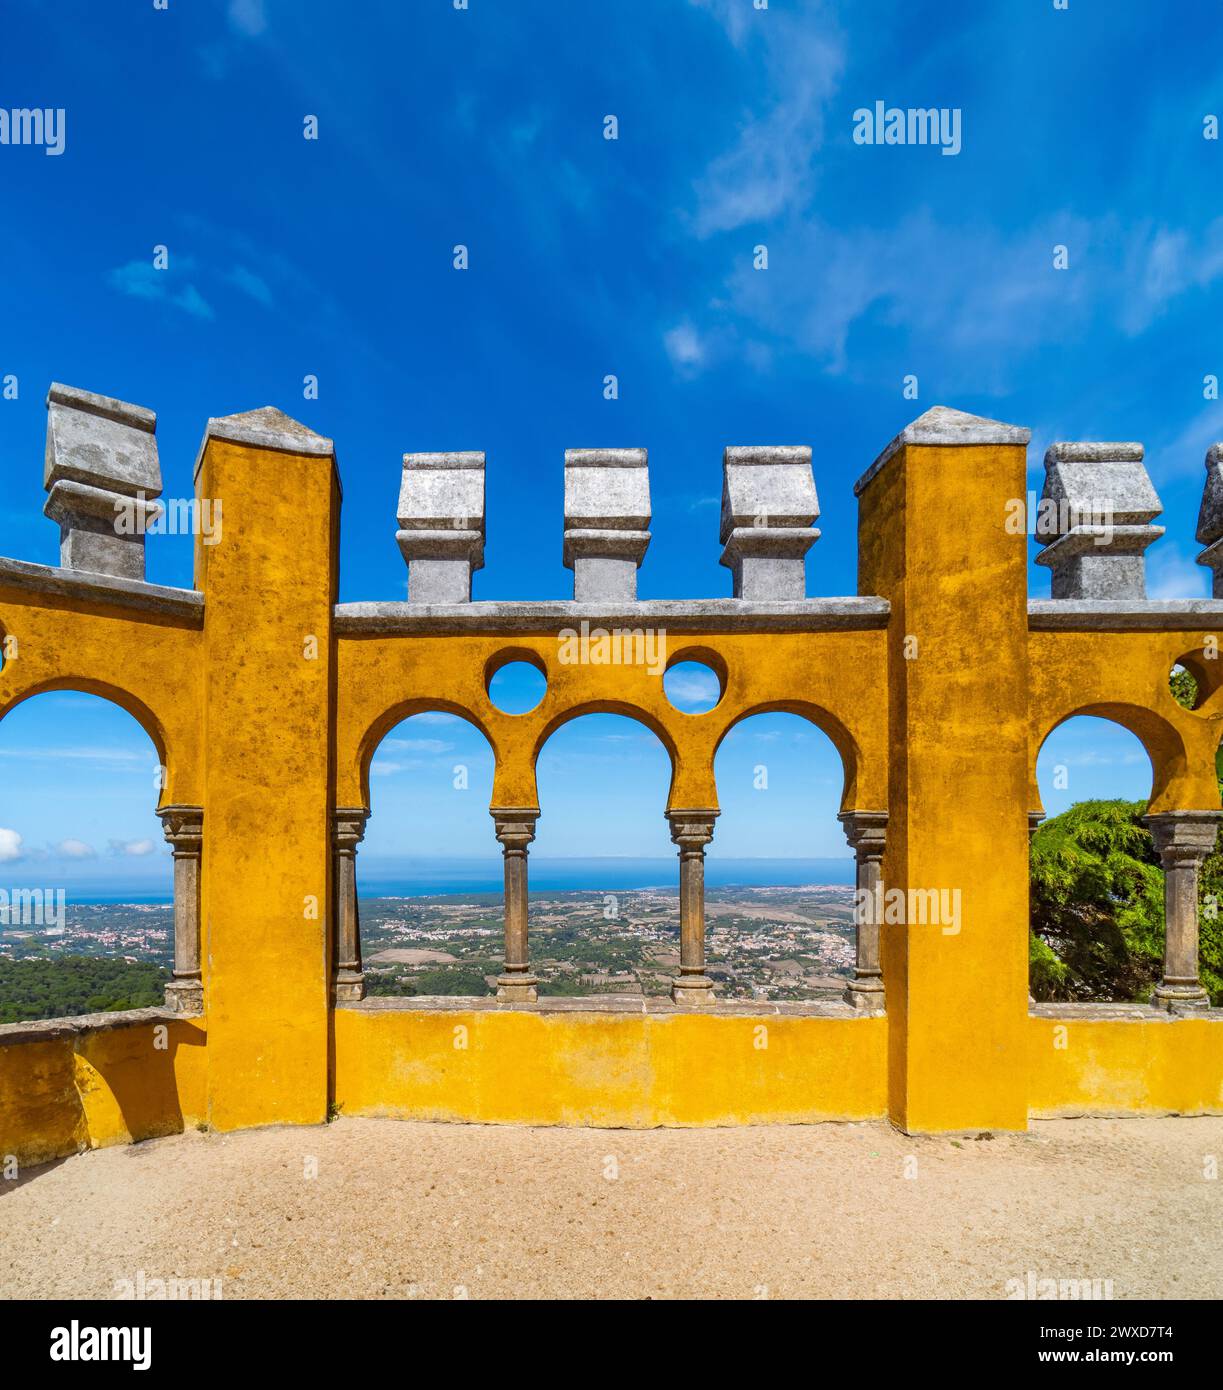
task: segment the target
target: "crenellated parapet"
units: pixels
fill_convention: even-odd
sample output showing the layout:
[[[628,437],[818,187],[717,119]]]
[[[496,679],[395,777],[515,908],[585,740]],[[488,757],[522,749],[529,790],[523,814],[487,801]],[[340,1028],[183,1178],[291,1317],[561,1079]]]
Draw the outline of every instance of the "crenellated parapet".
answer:
[[[162,486],[152,411],[59,385],[48,395],[47,512],[62,528],[59,566],[0,558],[0,715],[45,689],[80,688],[118,701],[148,729],[157,751],[159,808],[176,861],[175,963],[168,1010],[108,1030],[119,1090],[131,1096],[135,1037],[167,1020],[180,1052],[158,1076],[192,1088],[180,1112],[219,1128],[322,1120],[329,1108],[530,1123],[721,1123],[889,1116],[906,1130],[1015,1129],[1061,1105],[1122,1111],[1209,1108],[1223,1092],[1223,1023],[1197,979],[1196,879],[1221,814],[1214,760],[1223,730],[1223,679],[1216,676],[1223,598],[1147,599],[1144,561],[1161,509],[1138,443],[1054,443],[1033,528],[1053,597],[1028,597],[1029,533],[1007,520],[1027,504],[1027,429],[936,406],[902,429],[858,480],[858,593],[809,595],[804,574],[821,509],[807,446],[726,447],[718,534],[733,596],[656,600],[637,596],[654,521],[645,448],[573,448],[555,461],[562,562],[573,571],[573,597],[540,601],[475,599],[472,575],[484,565],[486,456],[477,450],[403,455],[395,538],[408,568],[408,596],[339,601],[339,476],[333,442],[270,407],[208,421],[193,473],[196,497],[225,502],[225,534],[197,540],[195,589],[146,583],[143,546]],[[703,870],[718,837],[718,748],[744,718],[784,709],[827,733],[843,764],[839,817],[856,865],[856,962],[844,999],[777,1004],[717,998],[706,966]],[[530,844],[552,811],[535,778],[540,751],[566,722],[597,710],[627,715],[657,736],[672,768],[663,813],[679,853],[674,991],[638,1007],[548,996],[547,969],[531,959]],[[1051,728],[1086,712],[1132,729],[1152,759],[1150,824],[1168,883],[1165,974],[1152,1001],[1111,1017],[1069,1015],[1072,1044],[1051,1063],[1044,1054],[1053,1019],[1027,998],[1028,828],[1042,816],[1035,761]],[[369,766],[382,738],[406,716],[438,710],[461,716],[486,736],[494,762],[489,837],[505,868],[504,967],[484,1000],[366,999],[358,907],[359,843],[373,803]],[[1223,548],[1223,445],[1210,448],[1198,534],[1219,594]],[[533,664],[547,688],[534,710],[509,715],[490,696],[491,679],[511,660]],[[718,700],[698,715],[670,703],[664,671],[687,660],[705,663],[716,679]],[[954,922],[894,920],[885,908],[892,892],[962,894]],[[0,1154],[5,1147],[4,1067],[14,1047],[47,1046],[43,1031],[0,1034]],[[64,1028],[55,1095],[71,1093],[77,1033]],[[1167,675],[1179,662],[1198,680],[1192,710],[1172,699]],[[78,1131],[68,1122],[28,1152],[62,1153]],[[710,589],[720,554],[708,535]]]

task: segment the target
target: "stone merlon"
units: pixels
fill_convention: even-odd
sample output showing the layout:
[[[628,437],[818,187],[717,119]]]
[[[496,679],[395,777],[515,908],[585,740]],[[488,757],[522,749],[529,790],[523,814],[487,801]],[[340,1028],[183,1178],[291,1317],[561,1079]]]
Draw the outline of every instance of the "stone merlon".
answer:
[[[724,449],[720,536],[724,548],[720,563],[732,570],[734,598],[750,600],[786,600],[806,597],[804,556],[821,534],[812,527],[820,512],[811,463],[811,448],[804,446],[737,446]]]
[[[145,574],[145,527],[162,513],[155,501],[162,488],[155,429],[156,414],[142,407],[56,383],[51,386],[46,400],[48,416],[43,484],[49,495],[43,512],[60,526],[62,567],[142,581]]]
[[[1163,528],[1150,524],[1163,508],[1143,464],[1144,448],[1139,442],[1057,442],[1045,454],[1046,477],[1036,529],[1037,539],[1045,548],[1035,561],[1051,569],[1053,599],[1141,599],[1145,597],[1145,549],[1163,534]]]
[[[568,449],[564,458],[564,534],[562,556],[564,566],[574,571],[574,599],[579,602],[628,601],[636,600],[636,575],[649,545],[651,512],[647,450],[638,448],[615,449]]]
[[[1207,548],[1197,557],[1197,562],[1211,569],[1213,577],[1213,598],[1223,598],[1223,443],[1212,443],[1208,449],[1205,458],[1206,476],[1195,538]]]
[[[485,453],[477,451],[404,454],[397,514],[399,529],[395,537],[409,569],[409,601],[415,603],[449,603],[470,601],[472,574],[483,566],[485,519]]]

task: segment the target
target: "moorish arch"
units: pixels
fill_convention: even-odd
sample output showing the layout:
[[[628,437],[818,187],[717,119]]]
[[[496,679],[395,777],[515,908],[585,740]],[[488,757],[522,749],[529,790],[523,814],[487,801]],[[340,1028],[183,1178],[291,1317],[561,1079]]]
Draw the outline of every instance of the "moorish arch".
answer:
[[[81,695],[123,711],[148,739],[156,761],[150,760],[148,786],[151,811],[161,820],[162,831],[174,854],[173,903],[174,920],[172,977],[166,988],[166,1006],[177,1012],[194,1015],[203,1009],[203,992],[200,927],[200,865],[203,830],[203,807],[174,800],[174,792],[181,781],[175,779],[175,760],[163,723],[142,700],[107,682],[76,676],[63,676],[40,680],[16,691],[6,687],[0,702],[0,741],[9,730],[14,711],[24,711],[40,699],[57,694]]]

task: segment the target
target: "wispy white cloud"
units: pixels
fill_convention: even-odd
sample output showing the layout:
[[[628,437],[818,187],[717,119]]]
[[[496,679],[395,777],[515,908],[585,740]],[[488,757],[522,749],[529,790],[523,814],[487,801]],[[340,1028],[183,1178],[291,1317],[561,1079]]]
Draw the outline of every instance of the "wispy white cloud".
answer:
[[[1118,301],[1120,327],[1131,336],[1136,336],[1146,330],[1178,298],[1190,291],[1206,288],[1223,276],[1223,217],[1214,221],[1198,236],[1181,229],[1147,223],[1130,229],[1122,271],[1128,291]]]
[[[146,838],[126,841],[115,839],[108,840],[108,853],[115,856],[144,857],[154,853],[156,849],[156,843],[151,839]]]
[[[265,307],[270,307],[273,302],[272,292],[266,281],[259,275],[242,265],[236,265],[222,277],[229,283]]]
[[[1223,440],[1223,401],[1204,402],[1202,409],[1171,438],[1148,447],[1146,453],[1146,463],[1157,488],[1166,480],[1203,477],[1206,453],[1210,446]]]
[[[689,322],[685,321],[664,333],[664,346],[673,365],[682,374],[693,374],[705,361],[705,350],[701,338]]]
[[[667,677],[665,687],[668,698],[677,703],[706,703],[717,700],[720,696],[720,687],[715,674],[696,671],[673,670]]]
[[[66,760],[86,761],[101,765],[150,766],[150,754],[128,749],[105,747],[66,747],[58,748],[36,746],[24,747],[0,748],[0,758],[24,760],[60,762]]]
[[[53,853],[60,857],[77,860],[97,858],[96,851],[92,845],[75,838],[66,838],[54,846]]]
[[[816,155],[823,141],[825,107],[837,86],[845,61],[842,39],[827,5],[811,0],[786,10],[756,10],[743,0],[691,0],[698,8],[708,11],[722,24],[731,42],[743,52],[745,73],[762,78],[771,98],[762,111],[746,113],[734,144],[711,162],[696,183],[697,205],[693,226],[701,237],[769,219],[804,205],[814,185]]]
[[[126,296],[169,304],[197,318],[212,320],[215,316],[214,311],[192,282],[183,283],[177,277],[177,273],[167,269],[158,269],[149,261],[131,261],[107,273],[107,284]]]
[[[387,737],[379,747],[392,752],[403,752],[440,754],[452,751],[454,744],[443,740],[431,738],[405,738]]]
[[[230,0],[228,7],[228,21],[232,30],[246,37],[257,37],[267,30],[267,19],[264,0]]]
[[[770,269],[758,272],[743,258],[700,314],[689,314],[680,339],[664,333],[664,346],[676,370],[690,375],[715,364],[738,359],[767,370],[775,344],[811,357],[833,374],[851,372],[850,336],[857,325],[870,321],[900,332],[919,357],[937,342],[941,355],[940,388],[1005,391],[1017,362],[1051,344],[1101,328],[1130,337],[1142,334],[1179,299],[1223,279],[1223,218],[1194,239],[1161,227],[1123,225],[1113,214],[1094,220],[1057,212],[1016,231],[944,222],[922,208],[882,229],[835,225],[814,217],[791,219],[770,235]],[[1054,269],[1054,246],[1069,248],[1070,269]],[[697,342],[701,352],[676,350]]]
[[[0,863],[14,862],[20,860],[23,856],[23,838],[17,831],[7,828],[0,828]]]

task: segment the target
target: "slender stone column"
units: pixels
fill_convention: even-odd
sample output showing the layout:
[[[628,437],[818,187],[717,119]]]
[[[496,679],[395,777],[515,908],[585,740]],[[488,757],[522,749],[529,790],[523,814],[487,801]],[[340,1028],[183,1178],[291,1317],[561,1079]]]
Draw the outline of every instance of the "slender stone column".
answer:
[[[362,808],[342,808],[333,813],[335,960],[335,977],[333,983],[333,997],[337,1002],[359,1000],[365,998],[365,985],[361,957],[359,913],[355,867],[356,847],[363,837],[369,813]]]
[[[201,807],[171,806],[159,810],[166,839],[172,847],[174,862],[174,962],[172,980],[166,985],[165,996],[166,1007],[178,1013],[199,1015],[203,1010],[200,938],[200,871],[203,812]]]
[[[880,946],[882,869],[888,813],[874,811],[848,811],[838,815],[856,859],[856,959],[853,978],[845,992],[845,1001],[858,1010],[871,1013],[882,1012],[884,1008],[884,988],[882,975]]]
[[[673,1002],[693,1006],[709,1006],[714,1000],[712,982],[705,973],[705,932],[704,869],[705,847],[712,838],[714,821],[719,813],[708,809],[670,811],[666,813],[673,841],[678,846],[680,866],[680,974],[673,982],[671,994]]]
[[[504,909],[505,941],[504,970],[497,982],[497,998],[510,1001],[531,1002],[536,1000],[538,979],[530,972],[528,934],[528,845],[534,839],[536,822],[540,813],[537,808],[511,808],[492,810],[497,838],[503,847],[504,869]]]
[[[1042,811],[1028,811],[1028,828],[1030,845],[1040,825],[1046,817],[1046,813]],[[1029,983],[1028,1002],[1030,1007],[1035,1006],[1037,1002],[1031,991],[1030,974],[1029,966]],[[1030,906],[1029,909],[1029,934],[1031,930],[1030,919]]]
[[[1152,814],[1142,821],[1150,830],[1165,876],[1165,945],[1163,978],[1152,994],[1152,1003],[1169,1011],[1209,1008],[1209,997],[1199,978],[1198,880],[1201,863],[1214,847],[1222,811],[1184,811]]]

